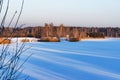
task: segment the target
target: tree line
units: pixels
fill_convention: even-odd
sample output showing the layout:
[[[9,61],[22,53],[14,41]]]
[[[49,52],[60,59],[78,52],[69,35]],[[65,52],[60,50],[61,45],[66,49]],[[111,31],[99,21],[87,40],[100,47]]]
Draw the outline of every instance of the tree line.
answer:
[[[45,37],[67,37],[65,36],[74,37],[86,38],[88,37],[97,38],[112,37],[120,37],[120,28],[116,27],[115,28],[111,27],[77,27],[69,26],[65,26],[62,24],[59,26],[54,26],[53,23],[47,24],[49,23],[45,23],[45,25],[43,26],[30,27],[18,28],[6,27],[4,28],[4,32],[0,33],[0,37],[11,37],[11,33],[14,31],[15,31],[13,35],[12,33],[12,37],[34,37],[38,38]],[[1,27],[0,29],[1,31]]]

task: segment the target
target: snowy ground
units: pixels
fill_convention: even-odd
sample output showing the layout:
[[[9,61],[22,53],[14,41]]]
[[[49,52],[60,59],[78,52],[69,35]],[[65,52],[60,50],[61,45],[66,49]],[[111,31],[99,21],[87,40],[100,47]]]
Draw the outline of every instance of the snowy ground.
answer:
[[[23,67],[24,69],[23,74],[25,74],[29,76],[29,80],[120,80],[120,50],[120,39],[106,38],[108,39],[100,40],[83,40],[79,42],[69,42],[65,41],[59,42],[35,42],[25,43],[25,48],[27,48],[32,47],[26,51],[26,52],[22,54],[22,60],[23,60],[28,56],[31,54],[33,54],[29,60],[25,63]],[[13,43],[10,48],[11,52],[15,44]]]

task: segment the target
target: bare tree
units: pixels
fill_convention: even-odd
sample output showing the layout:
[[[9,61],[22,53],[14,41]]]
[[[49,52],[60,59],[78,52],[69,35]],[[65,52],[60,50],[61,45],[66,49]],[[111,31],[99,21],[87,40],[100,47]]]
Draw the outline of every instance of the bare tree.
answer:
[[[24,43],[19,46],[18,41],[18,39],[15,44],[15,48],[13,52],[9,51],[10,48],[10,44],[4,44],[3,43],[2,48],[0,52],[0,80],[16,80],[20,79],[20,75],[22,71],[22,69],[21,68],[26,61],[30,56],[28,57],[27,58],[23,63],[20,63],[21,55],[21,54],[27,50],[28,49],[23,48],[25,47],[25,44]],[[1,17],[3,17],[0,23],[0,32],[1,32],[0,34],[7,32],[5,29],[5,27],[4,29],[6,23],[5,23],[7,18],[7,14],[10,13],[7,11],[11,9],[9,9],[10,1],[11,0],[7,0],[7,4],[4,15]],[[22,0],[21,9],[17,17],[17,19],[15,23],[14,30],[10,33],[10,37],[6,37],[4,40],[3,38],[1,42],[2,43],[6,41],[7,38],[7,40],[11,40],[13,36],[14,32],[16,32],[17,28],[18,28],[18,24],[20,17],[22,13],[24,2],[24,0]],[[1,12],[3,11],[2,8],[3,8],[4,0],[0,0],[0,11],[0,15],[2,14]],[[8,25],[8,27],[10,26],[14,19],[16,14],[17,14],[17,12],[16,10],[12,17]]]

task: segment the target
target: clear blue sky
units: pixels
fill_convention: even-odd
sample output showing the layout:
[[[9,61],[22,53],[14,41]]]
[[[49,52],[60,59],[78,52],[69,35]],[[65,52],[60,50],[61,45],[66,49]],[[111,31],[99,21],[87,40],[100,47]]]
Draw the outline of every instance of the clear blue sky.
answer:
[[[52,22],[56,25],[58,25],[62,23],[65,25],[78,26],[120,26],[120,0],[25,0],[24,9],[20,20],[20,24],[24,24],[24,23],[28,25],[43,25],[47,22],[48,23]],[[10,12],[9,16],[13,16],[12,15],[15,10],[19,10],[20,6],[22,0],[11,0],[11,8],[12,8]]]

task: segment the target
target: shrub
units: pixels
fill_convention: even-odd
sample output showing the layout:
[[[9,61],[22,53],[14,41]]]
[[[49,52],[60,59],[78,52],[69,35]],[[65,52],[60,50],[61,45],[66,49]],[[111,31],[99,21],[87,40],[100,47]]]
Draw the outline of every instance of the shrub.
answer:
[[[76,38],[72,37],[73,38],[69,38],[70,43],[71,42],[75,42],[80,41],[80,38]]]
[[[1,38],[0,40],[0,44],[10,44],[11,42],[11,40],[9,39]]]
[[[21,42],[30,42],[30,40],[28,39],[22,39]]]
[[[40,42],[60,42],[60,39],[56,37],[41,37],[39,41]]]

